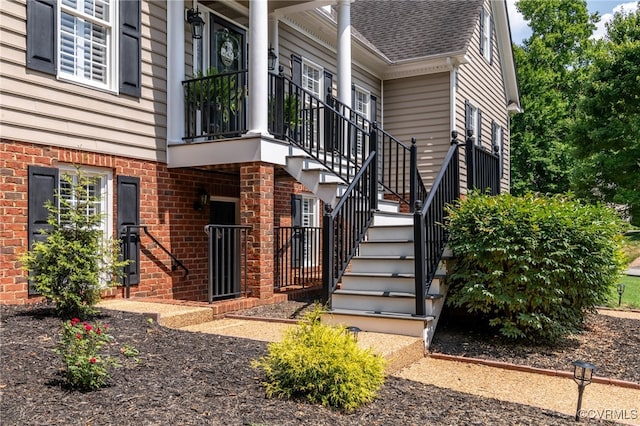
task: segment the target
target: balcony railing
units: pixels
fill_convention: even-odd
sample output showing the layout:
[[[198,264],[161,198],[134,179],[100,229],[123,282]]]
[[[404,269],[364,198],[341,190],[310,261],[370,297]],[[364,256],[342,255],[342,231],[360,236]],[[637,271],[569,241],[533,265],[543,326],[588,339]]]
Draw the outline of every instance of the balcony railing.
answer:
[[[469,136],[466,141],[467,183],[468,189],[476,189],[482,192],[487,192],[491,195],[496,195],[500,193],[500,156],[482,147],[477,145],[474,138]]]
[[[247,70],[241,70],[236,72],[220,73],[211,73],[206,76],[183,81],[185,116],[185,135],[183,139],[187,142],[233,137],[237,137],[246,132],[246,114]]]

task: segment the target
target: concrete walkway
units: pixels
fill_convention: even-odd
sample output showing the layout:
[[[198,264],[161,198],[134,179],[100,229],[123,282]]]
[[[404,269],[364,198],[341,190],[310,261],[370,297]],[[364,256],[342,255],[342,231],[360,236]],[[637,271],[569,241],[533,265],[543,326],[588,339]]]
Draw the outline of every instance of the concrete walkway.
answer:
[[[388,372],[398,377],[454,390],[464,393],[548,409],[570,415],[575,415],[578,388],[571,378],[556,377],[524,371],[522,367],[504,368],[423,356],[421,339],[375,333],[360,333],[358,344],[364,347],[370,347],[388,359]],[[289,323],[230,318],[214,321],[204,321],[210,313],[210,309],[124,300],[113,300],[100,303],[101,308],[141,313],[156,320],[163,325],[189,331],[225,335],[264,341],[279,341],[287,330],[295,325]],[[584,417],[599,418],[616,421],[625,424],[640,425],[640,384],[635,388],[593,383],[585,389],[582,408]],[[600,313],[626,317],[640,320],[640,312],[604,310]],[[184,325],[189,321],[194,325]]]

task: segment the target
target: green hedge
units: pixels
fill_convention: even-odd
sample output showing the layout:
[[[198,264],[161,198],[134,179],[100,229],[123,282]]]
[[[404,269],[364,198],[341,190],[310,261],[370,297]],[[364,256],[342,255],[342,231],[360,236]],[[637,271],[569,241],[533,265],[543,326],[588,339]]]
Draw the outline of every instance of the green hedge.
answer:
[[[508,194],[494,196],[472,193],[449,208],[449,244],[456,259],[452,272],[448,303],[482,315],[505,336],[516,339],[554,340],[580,329],[586,312],[605,302],[612,286],[618,278],[622,265],[620,246],[623,223],[614,211],[601,205],[586,204],[569,195],[543,196],[529,194],[519,198]]]

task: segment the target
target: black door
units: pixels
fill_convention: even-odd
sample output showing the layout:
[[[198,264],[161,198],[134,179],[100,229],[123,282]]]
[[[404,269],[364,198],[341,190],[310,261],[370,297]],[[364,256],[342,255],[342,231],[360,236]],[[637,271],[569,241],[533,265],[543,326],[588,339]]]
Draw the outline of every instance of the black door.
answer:
[[[240,241],[239,234],[239,229],[231,227],[226,227],[223,225],[236,225],[236,204],[233,202],[217,201],[212,201],[210,205],[210,223],[214,225],[221,225],[215,229],[214,242],[212,243],[210,264],[212,269],[210,275],[210,281],[209,285],[212,286],[211,298],[217,299],[236,296],[240,294],[240,280],[239,245]]]
[[[210,66],[215,69],[220,73],[236,71],[245,69],[246,59],[246,32],[241,28],[226,21],[215,15],[211,14],[210,19],[212,26],[210,33]]]

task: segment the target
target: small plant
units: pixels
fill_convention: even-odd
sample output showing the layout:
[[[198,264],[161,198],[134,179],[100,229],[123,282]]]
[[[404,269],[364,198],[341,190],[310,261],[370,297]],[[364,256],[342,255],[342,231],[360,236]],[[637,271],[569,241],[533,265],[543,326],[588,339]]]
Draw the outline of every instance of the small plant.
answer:
[[[126,344],[120,348],[120,352],[126,357],[129,358],[133,358],[136,363],[140,362],[139,361],[139,350],[133,346],[128,344]]]
[[[45,205],[49,212],[48,220],[51,230],[45,233],[46,240],[37,242],[22,258],[24,268],[30,272],[30,277],[37,292],[49,300],[55,302],[59,315],[66,318],[76,317],[85,318],[96,312],[93,307],[100,299],[100,293],[103,288],[116,283],[116,278],[122,273],[127,261],[117,260],[120,253],[119,242],[109,238],[105,239],[100,226],[103,216],[96,207],[100,204],[101,196],[94,179],[86,175],[78,167],[76,175],[64,174],[61,179],[61,189],[55,193],[59,204],[49,202]]]
[[[81,322],[77,317],[63,323],[58,348],[54,351],[62,356],[65,367],[66,378],[70,386],[83,390],[94,390],[106,385],[110,377],[107,369],[111,366],[118,366],[113,358],[100,356],[100,350],[114,338],[107,333],[108,325],[97,324],[93,325],[87,322]]]
[[[305,398],[310,402],[343,409],[350,411],[373,399],[384,381],[384,359],[375,355],[369,350],[361,349],[353,338],[343,328],[333,327],[320,322],[321,309],[317,309],[305,315],[304,320],[287,332],[282,342],[270,343],[268,355],[252,362],[255,368],[261,368],[267,377],[264,383],[268,397]]]

